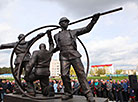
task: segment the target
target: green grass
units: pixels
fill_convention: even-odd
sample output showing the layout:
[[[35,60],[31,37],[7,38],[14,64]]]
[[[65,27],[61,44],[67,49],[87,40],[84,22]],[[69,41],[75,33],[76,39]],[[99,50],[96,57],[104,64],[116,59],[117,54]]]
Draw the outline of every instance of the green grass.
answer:
[[[98,77],[88,77],[88,79],[94,79],[92,80],[99,79],[109,80],[109,77],[104,76],[106,77],[100,77],[96,76]],[[119,80],[128,79],[128,77],[124,77],[120,76],[122,77],[112,77],[112,80]]]
[[[6,77],[0,77],[0,79],[7,79],[5,80],[13,81],[14,79],[15,78],[8,77],[4,78]]]

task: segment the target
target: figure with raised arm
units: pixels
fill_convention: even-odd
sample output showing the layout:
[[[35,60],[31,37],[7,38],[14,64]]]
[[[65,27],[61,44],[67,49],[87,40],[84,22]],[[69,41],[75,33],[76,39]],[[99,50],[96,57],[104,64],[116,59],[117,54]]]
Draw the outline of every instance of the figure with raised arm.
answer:
[[[16,58],[14,62],[15,67],[14,74],[17,78],[19,80],[20,80],[20,76],[22,72],[22,71],[24,67],[24,71],[26,71],[26,66],[30,59],[30,55],[31,55],[29,51],[27,53],[25,57],[21,66],[21,70],[19,72],[19,65],[22,60],[23,57],[26,51],[26,50],[31,43],[36,39],[38,39],[44,36],[46,34],[43,33],[38,34],[36,37],[35,37],[28,41],[27,40],[26,42],[24,38],[19,44],[15,50]],[[1,44],[0,46],[0,50],[3,49],[5,49],[14,48],[18,43],[25,35],[23,34],[19,34],[18,38],[19,40],[19,41],[11,43],[5,44]],[[12,93],[20,93],[20,90],[18,88],[17,83],[14,88],[14,92]]]
[[[80,58],[81,58],[81,54],[77,51],[77,47],[76,40],[78,36],[85,34],[91,31],[93,27],[96,23],[99,18],[100,14],[98,13],[99,14],[95,14],[89,24],[85,27],[73,30],[69,30],[67,29],[70,21],[69,20],[68,18],[64,17],[62,17],[59,21],[59,25],[60,25],[62,30],[54,36],[55,41],[57,45],[55,49],[54,48],[54,52],[59,51],[60,51],[59,58],[60,58],[61,68],[61,77],[63,81],[64,87],[64,96],[62,96],[62,100],[67,100],[73,98],[72,91],[73,93],[72,89],[69,74],[70,69],[71,65],[72,65],[75,71],[82,89],[84,94],[89,102],[95,102],[93,98],[93,96],[87,80],[86,77],[86,75],[84,71],[84,67]]]

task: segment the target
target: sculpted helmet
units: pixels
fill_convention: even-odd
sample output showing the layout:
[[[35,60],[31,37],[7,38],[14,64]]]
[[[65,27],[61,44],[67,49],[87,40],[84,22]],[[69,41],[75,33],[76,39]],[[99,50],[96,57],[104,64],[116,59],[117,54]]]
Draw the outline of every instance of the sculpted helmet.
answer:
[[[26,35],[23,34],[20,34],[18,37],[19,40]]]
[[[43,43],[42,42],[39,46],[39,48],[40,50],[43,46],[45,50],[46,49],[46,45]]]
[[[66,21],[70,22],[68,18],[67,17],[63,17],[59,20],[59,24],[64,21]]]

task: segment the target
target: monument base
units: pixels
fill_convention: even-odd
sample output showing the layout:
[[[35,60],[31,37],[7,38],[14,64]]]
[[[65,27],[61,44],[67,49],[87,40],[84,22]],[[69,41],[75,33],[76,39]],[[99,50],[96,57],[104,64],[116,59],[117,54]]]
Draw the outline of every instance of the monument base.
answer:
[[[68,100],[62,101],[61,98],[57,99],[43,100],[37,100],[26,97],[22,97],[21,95],[9,94],[8,94],[4,96],[4,100],[2,101],[7,102],[88,102],[84,96],[82,96],[74,95],[73,98]],[[97,101],[95,102],[108,102],[108,99],[106,98],[95,98],[95,97],[93,98]],[[43,98],[45,97],[40,94],[37,94],[36,97]],[[55,95],[58,96],[62,96],[60,95]]]

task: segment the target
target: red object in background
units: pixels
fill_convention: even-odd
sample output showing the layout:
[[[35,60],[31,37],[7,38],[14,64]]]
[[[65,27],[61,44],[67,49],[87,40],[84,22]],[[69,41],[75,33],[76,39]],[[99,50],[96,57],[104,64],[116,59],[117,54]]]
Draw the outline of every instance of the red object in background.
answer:
[[[107,64],[103,65],[93,65],[90,67],[108,67],[113,65],[111,64]]]
[[[134,96],[130,96],[128,97],[134,99],[136,97]]]

